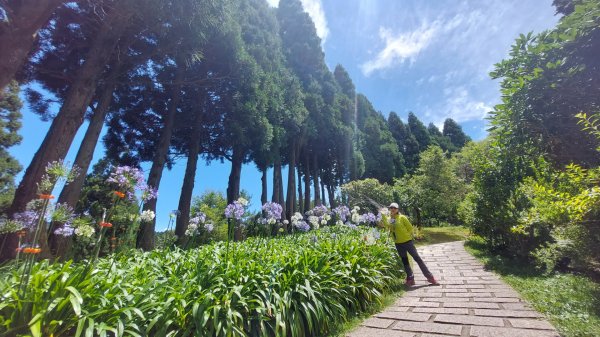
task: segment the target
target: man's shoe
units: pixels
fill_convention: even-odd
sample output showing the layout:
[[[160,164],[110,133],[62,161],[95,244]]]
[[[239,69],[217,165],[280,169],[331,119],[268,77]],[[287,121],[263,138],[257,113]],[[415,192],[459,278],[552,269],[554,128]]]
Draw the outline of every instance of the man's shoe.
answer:
[[[407,278],[405,284],[407,286],[414,286],[415,284],[414,278]]]
[[[428,282],[433,285],[439,285],[439,284],[436,279],[432,276],[428,277],[427,278]]]

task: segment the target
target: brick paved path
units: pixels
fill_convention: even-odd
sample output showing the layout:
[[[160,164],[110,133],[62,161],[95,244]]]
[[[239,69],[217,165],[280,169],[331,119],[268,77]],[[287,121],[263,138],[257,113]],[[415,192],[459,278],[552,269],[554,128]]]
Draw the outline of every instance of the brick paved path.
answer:
[[[363,322],[359,328],[347,335],[350,337],[428,337],[432,336],[519,337],[529,336],[534,337],[559,336],[554,327],[532,308],[509,286],[493,273],[484,270],[483,265],[465,250],[462,242],[451,242],[427,246],[419,248],[419,253],[439,282],[440,286],[429,286],[415,263],[415,276],[416,286],[412,287],[393,305]]]

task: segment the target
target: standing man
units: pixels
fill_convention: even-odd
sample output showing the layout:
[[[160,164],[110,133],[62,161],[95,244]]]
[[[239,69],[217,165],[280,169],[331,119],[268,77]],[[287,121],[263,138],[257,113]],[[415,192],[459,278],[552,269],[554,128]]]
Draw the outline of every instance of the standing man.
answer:
[[[391,203],[388,207],[390,212],[389,221],[387,216],[383,216],[379,226],[388,229],[392,234],[394,238],[397,251],[403,263],[406,274],[407,274],[406,285],[411,286],[415,285],[414,275],[409,262],[408,255],[409,253],[419,266],[422,272],[427,279],[429,283],[435,285],[439,284],[436,280],[420,257],[413,242],[413,227],[407,217],[399,212],[399,207],[397,203]]]

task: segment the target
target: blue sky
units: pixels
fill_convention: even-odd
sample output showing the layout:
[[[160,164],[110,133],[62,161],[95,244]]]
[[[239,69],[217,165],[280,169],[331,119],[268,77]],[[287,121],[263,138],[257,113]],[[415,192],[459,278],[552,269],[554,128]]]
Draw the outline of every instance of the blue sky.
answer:
[[[343,65],[349,73],[358,91],[367,96],[375,108],[387,116],[390,111],[396,111],[405,122],[409,111],[413,112],[426,124],[432,122],[440,127],[448,116],[458,122],[473,139],[478,140],[486,136],[485,116],[500,100],[499,83],[490,79],[489,74],[494,64],[507,57],[512,43],[520,33],[537,32],[554,27],[558,20],[551,5],[552,0],[501,0],[475,1],[442,0],[430,1],[406,0],[302,0],[305,9],[314,21],[324,49],[326,62],[331,70],[338,64]],[[165,170],[159,191],[157,210],[157,230],[166,229],[170,211],[177,207],[186,161],[182,160],[170,171]],[[24,138],[21,144],[9,150],[25,168],[38,148],[49,126],[25,107],[21,133]],[[199,195],[208,189],[225,192],[231,163],[214,163],[198,166],[194,195]],[[260,175],[252,164],[243,167],[241,187],[252,195],[252,209],[260,207]],[[66,159],[72,161],[85,131],[86,124],[79,132]],[[95,153],[94,161],[102,157],[104,149],[100,145]],[[279,0],[266,0],[272,6],[276,6]],[[269,197],[272,176],[269,171]]]

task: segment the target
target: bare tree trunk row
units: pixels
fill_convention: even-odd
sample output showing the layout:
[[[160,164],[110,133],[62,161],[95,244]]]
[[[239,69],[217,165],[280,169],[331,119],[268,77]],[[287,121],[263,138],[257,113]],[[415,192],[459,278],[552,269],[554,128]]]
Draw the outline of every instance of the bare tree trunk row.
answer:
[[[167,113],[165,117],[163,126],[148,178],[147,183],[149,187],[159,189],[162,175],[169,151],[177,109],[181,98],[181,85],[186,69],[185,63],[181,58],[176,59],[177,67],[174,83],[171,87],[171,99]],[[144,250],[150,250],[154,248],[154,236],[156,221],[156,217],[152,221],[143,223],[138,234],[137,245]],[[144,205],[144,210],[152,211],[156,213],[157,198],[147,201]]]

